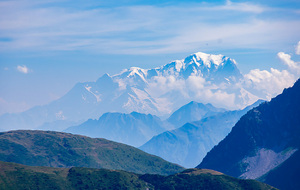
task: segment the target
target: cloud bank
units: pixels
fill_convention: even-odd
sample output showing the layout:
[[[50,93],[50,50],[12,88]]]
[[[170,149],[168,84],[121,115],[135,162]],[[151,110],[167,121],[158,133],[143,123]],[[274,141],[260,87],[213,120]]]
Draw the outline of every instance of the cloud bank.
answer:
[[[280,60],[287,66],[287,70],[280,70],[272,68],[269,70],[271,71],[256,69],[251,70],[248,74],[244,75],[245,80],[243,84],[247,88],[252,88],[256,90],[255,94],[256,93],[262,95],[262,94],[266,94],[266,98],[269,100],[273,97],[282,92],[283,89],[292,86],[295,82],[300,76],[300,62],[297,62],[291,59],[291,55],[287,54],[283,52],[279,52],[277,55]],[[298,45],[299,47],[299,41],[298,43],[297,47]],[[296,52],[297,54],[297,50],[296,48]]]
[[[292,74],[286,70],[282,70],[282,71],[275,69],[271,68],[270,71],[264,70],[255,69],[250,71],[249,73],[245,75],[245,80],[244,82],[246,90],[251,88],[254,89],[254,93],[259,95],[260,97],[264,97],[268,100],[281,93],[283,89],[289,87],[293,85],[297,78]]]
[[[279,52],[277,55],[284,64],[286,64],[291,71],[292,72],[296,72],[294,73],[300,74],[300,66],[299,62],[294,62],[296,61],[291,60],[291,55],[287,54],[283,52]]]
[[[185,80],[171,75],[169,76],[156,76],[149,83],[148,93],[157,98],[169,93],[173,94],[174,99],[169,98],[171,102],[179,102],[178,104],[182,105],[183,103],[176,97],[181,97],[185,99],[197,101],[205,103],[211,103],[217,106],[232,109],[244,108],[245,106],[253,103],[258,99],[262,99],[269,100],[282,92],[284,88],[291,87],[300,76],[300,63],[292,60],[290,55],[280,51],[277,55],[286,68],[282,70],[271,68],[267,70],[254,69],[249,71],[249,73],[243,75],[243,77],[236,83],[222,83],[218,84],[211,81],[206,81],[206,79],[201,76],[195,75],[190,76]]]
[[[0,51],[14,51],[18,50],[35,51],[66,51],[79,50],[110,54],[149,54],[187,52],[204,51],[215,49],[244,48],[265,48],[270,49],[279,44],[291,43],[299,37],[300,27],[294,27],[300,25],[299,19],[289,19],[298,18],[298,14],[291,10],[285,11],[248,2],[239,3],[228,1],[224,4],[204,3],[183,3],[160,6],[156,5],[137,5],[131,4],[126,6],[118,5],[104,7],[102,1],[93,1],[78,3],[68,0],[62,2],[58,1],[16,0],[12,1],[0,1],[0,16]],[[289,18],[285,19],[279,16],[284,12]],[[262,15],[273,15],[266,18]]]

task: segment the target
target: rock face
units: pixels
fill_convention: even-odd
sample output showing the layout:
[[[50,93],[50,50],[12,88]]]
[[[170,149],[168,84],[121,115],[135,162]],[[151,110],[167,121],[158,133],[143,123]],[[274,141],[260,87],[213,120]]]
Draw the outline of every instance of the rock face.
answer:
[[[207,168],[217,170],[229,175],[242,178],[257,178],[266,174],[265,180],[276,179],[270,176],[282,176],[282,180],[276,182],[284,184],[285,176],[290,176],[289,169],[295,172],[295,167],[300,171],[299,164],[295,162],[295,157],[299,156],[300,140],[300,79],[292,87],[284,90],[283,93],[274,98],[269,102],[264,103],[250,111],[240,119],[238,123],[233,128],[230,134],[207,154],[201,163],[197,168]],[[286,186],[292,187],[290,180],[286,182]],[[299,184],[298,180],[292,183]],[[278,171],[286,171],[281,173]]]
[[[131,172],[141,173],[139,174],[147,173],[167,175],[179,172],[183,170],[183,168],[177,165],[168,162],[156,156],[150,155],[140,150],[130,146],[106,140],[107,139],[92,138],[66,133],[47,131],[13,131],[0,133],[0,161],[13,162],[27,165],[36,166],[65,167],[81,167],[100,168],[124,170]]]
[[[197,166],[202,160],[206,154],[210,150],[228,135],[232,128],[242,115],[246,114],[249,110],[263,102],[261,100],[242,110],[219,112],[213,112],[217,110],[215,109],[211,112],[207,112],[203,113],[204,108],[197,112],[198,109],[191,111],[200,118],[204,115],[203,119],[199,120],[200,121],[191,120],[180,128],[162,133],[154,137],[140,148],[141,150],[161,157],[166,160],[183,166],[189,168]],[[179,120],[181,115],[185,115],[185,118],[190,118],[188,112],[183,110],[191,110],[189,109],[182,109],[191,107],[191,105],[196,103],[191,103],[174,112],[173,117]],[[183,112],[185,114],[178,114],[179,111]],[[202,106],[193,106],[197,108],[204,106],[200,104]]]
[[[300,189],[299,173],[300,165],[300,161],[299,163],[300,157],[300,151],[297,151],[288,159],[283,163],[266,174],[258,179],[259,180],[265,183],[267,183],[280,189],[285,190],[295,190]]]
[[[219,107],[242,107],[250,104],[256,101],[257,97],[238,85],[240,81],[243,77],[238,69],[234,60],[228,57],[221,55],[212,55],[199,52],[191,55],[184,59],[174,61],[160,67],[152,69],[142,69],[137,67],[133,67],[113,76],[106,74],[101,77],[95,82],[86,82],[77,84],[65,95],[59,99],[43,106],[37,106],[24,112],[16,114],[5,114],[0,117],[0,127],[2,130],[25,129],[34,129],[63,130],[70,126],[70,124],[78,124],[90,119],[95,119],[108,112],[114,112],[127,113],[136,112],[166,117],[175,110],[191,101],[195,101],[207,103],[211,103]]]

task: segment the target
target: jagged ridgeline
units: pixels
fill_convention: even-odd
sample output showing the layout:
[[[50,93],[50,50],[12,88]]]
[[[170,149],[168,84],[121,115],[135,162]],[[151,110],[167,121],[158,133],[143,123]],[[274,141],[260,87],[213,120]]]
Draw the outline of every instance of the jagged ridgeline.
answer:
[[[179,172],[183,170],[183,168],[177,165],[168,162],[156,156],[151,155],[133,147],[99,138],[91,138],[83,136],[57,132],[47,131],[31,131],[20,130],[14,131],[0,133],[0,161],[13,162],[33,166],[67,167],[71,167],[75,166],[79,167],[102,168],[124,170],[141,174],[146,173],[167,175]]]
[[[38,167],[27,166],[13,163],[1,162],[0,160],[0,189],[12,189],[16,190],[31,189],[41,189],[45,190],[62,189],[71,189],[69,190],[84,189],[90,190],[99,189],[117,189],[150,190],[154,189],[158,190],[181,189],[216,189],[229,190],[233,189],[238,190],[275,190],[275,188],[260,182],[252,180],[243,180],[230,177],[215,171],[195,169],[187,170],[177,174],[165,176],[149,174],[141,175],[124,171],[102,169],[80,168],[76,167],[70,168],[60,168]]]

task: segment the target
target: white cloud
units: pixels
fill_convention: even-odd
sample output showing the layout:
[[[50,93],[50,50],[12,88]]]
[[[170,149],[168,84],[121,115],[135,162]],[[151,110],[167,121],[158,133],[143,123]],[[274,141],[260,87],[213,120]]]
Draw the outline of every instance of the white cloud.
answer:
[[[179,79],[172,75],[167,75],[169,76],[156,76],[150,81],[149,82],[148,92],[151,93],[151,96],[158,97],[168,92],[173,91],[177,91],[181,92],[186,98],[188,96],[186,92],[186,81],[183,79]]]
[[[18,71],[25,74],[28,74],[30,70],[26,67],[28,66],[23,65],[23,66],[18,65],[17,68]]]
[[[244,76],[245,80],[244,82],[246,89],[250,89],[250,93],[254,91],[254,94],[258,94],[262,97],[264,96],[269,99],[270,99],[275,96],[282,92],[283,89],[289,87],[293,85],[297,78],[292,74],[286,70],[279,71],[279,70],[271,68],[270,71],[264,70],[255,69],[250,71],[249,73]]]
[[[268,70],[253,69],[249,73],[244,75],[243,79],[236,84],[228,84],[226,83],[216,84],[206,80],[200,76],[191,75],[186,80],[178,78],[174,76],[160,76],[154,77],[154,80],[149,82],[149,87],[148,92],[155,97],[159,97],[171,91],[178,93],[179,91],[179,97],[181,96],[187,99],[206,103],[208,102],[220,107],[231,108],[240,108],[255,101],[259,98],[269,100],[282,92],[283,89],[292,86],[298,78],[300,74],[300,67],[298,62],[291,60],[291,56],[279,51],[278,56],[283,62],[287,66],[288,70],[280,70],[272,68]]]
[[[232,108],[236,108],[240,106],[235,104],[235,94],[226,92],[227,88],[223,89],[222,87],[223,83],[219,85],[221,86],[213,85],[200,76],[189,76],[186,80],[181,78],[176,77],[172,75],[166,76],[156,76],[148,82],[148,87],[146,90],[152,97],[159,98],[168,98],[163,101],[175,101],[175,104],[182,105],[190,101],[196,101],[204,103],[211,103],[218,107]],[[171,97],[172,100],[168,99]]]
[[[192,90],[198,91],[204,88],[205,82],[206,82],[205,79],[199,76],[189,76],[186,82],[187,82],[187,86]]]
[[[300,41],[299,41],[296,47],[296,54],[299,55],[300,55]]]
[[[290,55],[283,52],[280,52],[276,55],[281,59],[282,62],[288,66],[291,71],[292,72],[296,72],[294,73],[300,74],[300,66],[299,62],[294,62],[296,61],[291,60],[291,56]]]
[[[265,11],[265,8],[261,6],[249,3],[245,2],[247,3],[235,3],[229,0],[227,0],[226,3],[226,5],[221,7],[222,9],[227,10],[235,11],[246,12],[261,13]]]
[[[51,4],[35,1],[24,0],[20,1],[17,0],[0,4],[0,11],[4,16],[0,18],[0,36],[12,39],[8,41],[0,41],[0,51],[23,49],[42,51],[55,50],[87,50],[99,53],[124,54],[152,54],[163,53],[192,52],[202,47],[202,51],[220,48],[258,48],[264,47],[273,48],[275,44],[282,44],[282,42],[290,41],[299,36],[300,28],[295,26],[300,25],[300,21],[296,19],[287,20],[281,19],[266,19],[262,17],[256,18],[257,14],[263,12],[267,14],[269,9],[258,4],[248,3],[238,3],[229,1],[224,5],[207,3],[191,4],[184,4],[168,6],[140,6],[98,7],[94,9],[88,9],[76,7],[72,8],[63,5],[73,2],[65,1],[61,4],[57,1]],[[222,44],[217,43],[221,38]]]

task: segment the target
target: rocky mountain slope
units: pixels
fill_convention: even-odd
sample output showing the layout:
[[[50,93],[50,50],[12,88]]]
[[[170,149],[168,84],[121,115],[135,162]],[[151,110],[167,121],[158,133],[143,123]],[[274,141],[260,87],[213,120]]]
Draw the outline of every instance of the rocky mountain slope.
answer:
[[[272,177],[277,175],[278,183],[289,185],[294,178],[284,182],[285,177],[290,175],[290,171],[300,171],[299,165],[295,159],[299,155],[300,141],[300,80],[298,80],[293,87],[284,90],[283,93],[274,98],[269,102],[264,103],[250,111],[240,119],[238,123],[233,128],[230,134],[207,154],[201,163],[197,168],[207,168],[217,170],[229,175],[242,178],[249,178],[253,179],[258,178],[270,172],[265,179],[270,180]],[[298,180],[292,182],[299,185]],[[275,169],[274,172],[270,170]]]
[[[258,180],[276,187],[283,190],[295,190],[300,189],[299,173],[300,165],[299,161],[300,159],[300,151],[296,151],[291,157],[281,164],[275,168],[271,170],[266,174],[259,178],[258,179]]]

